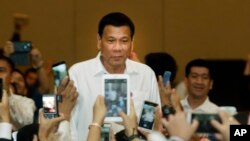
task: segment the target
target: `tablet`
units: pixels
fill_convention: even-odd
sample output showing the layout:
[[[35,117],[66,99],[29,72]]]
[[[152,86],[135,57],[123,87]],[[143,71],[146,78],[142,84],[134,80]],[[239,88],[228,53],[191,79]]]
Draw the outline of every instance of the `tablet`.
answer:
[[[119,115],[119,114],[122,110],[125,114],[129,115],[130,105],[130,89],[129,76],[125,74],[107,74],[103,76],[102,88],[103,94],[105,98],[105,102],[107,109],[107,113],[104,121],[107,122],[120,122],[123,120],[122,119]]]

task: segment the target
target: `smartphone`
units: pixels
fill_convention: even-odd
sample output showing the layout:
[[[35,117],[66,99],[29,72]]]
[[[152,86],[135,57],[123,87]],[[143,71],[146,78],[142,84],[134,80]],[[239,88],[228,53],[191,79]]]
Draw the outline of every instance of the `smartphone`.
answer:
[[[63,78],[67,75],[67,66],[65,62],[66,61],[61,61],[52,65],[52,69],[54,77],[54,83],[56,87],[59,87]]]
[[[59,116],[58,105],[57,95],[49,94],[47,95],[43,95],[43,99],[42,97],[43,103],[43,107],[44,117],[48,119],[51,119]]]
[[[99,141],[110,141],[110,132],[111,124],[107,123],[104,123],[101,129],[101,140]]]
[[[23,41],[19,42],[13,42],[14,48],[14,54],[13,52],[10,56],[10,59],[17,65],[29,65],[30,63],[30,52],[32,48],[32,42],[28,41]]]
[[[165,87],[167,83],[167,81],[170,81],[171,73],[170,71],[165,71],[163,77],[163,83]]]
[[[140,128],[147,131],[151,131],[153,127],[154,121],[154,119],[155,107],[159,105],[156,103],[155,103],[148,101],[144,101],[144,102],[140,118],[139,123],[139,128]]]
[[[1,77],[0,79],[0,103],[2,101],[3,89],[3,81]]]
[[[218,132],[210,123],[212,119],[219,121],[221,124],[221,119],[218,114],[214,114],[200,113],[188,113],[187,115],[187,119],[190,124],[194,118],[195,119],[198,120],[199,124],[198,129],[195,131],[198,133],[214,133]]]

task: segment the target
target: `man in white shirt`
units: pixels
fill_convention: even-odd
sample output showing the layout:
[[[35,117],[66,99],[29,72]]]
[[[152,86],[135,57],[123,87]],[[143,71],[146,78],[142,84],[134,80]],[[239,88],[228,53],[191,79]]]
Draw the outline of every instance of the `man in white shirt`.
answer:
[[[116,12],[114,13],[110,13],[103,17],[99,23],[99,26],[97,38],[98,48],[100,52],[97,57],[89,60],[78,63],[72,66],[69,71],[70,78],[73,80],[79,94],[75,107],[72,113],[72,116],[70,121],[71,125],[71,132],[72,140],[77,141],[82,140],[86,140],[88,132],[88,126],[92,123],[93,106],[97,96],[102,94],[102,85],[101,81],[104,74],[128,74],[130,77],[130,86],[133,97],[135,104],[137,116],[139,116],[144,100],[147,100],[158,103],[160,106],[160,100],[158,87],[154,72],[147,66],[143,64],[128,59],[132,51],[133,46],[134,34],[134,25],[132,21],[125,15],[122,13]]]
[[[188,63],[185,70],[185,83],[187,88],[188,94],[185,99],[181,100],[182,108],[183,106],[184,111],[189,112],[210,113],[217,113],[219,109],[218,110],[219,107],[215,104],[210,101],[208,95],[209,91],[212,89],[213,83],[212,74],[210,66],[208,62],[202,59],[195,59]]]

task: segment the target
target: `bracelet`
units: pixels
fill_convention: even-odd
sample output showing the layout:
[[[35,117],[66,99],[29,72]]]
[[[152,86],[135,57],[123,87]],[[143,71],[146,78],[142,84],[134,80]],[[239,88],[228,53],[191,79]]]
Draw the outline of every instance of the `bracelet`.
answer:
[[[101,128],[101,126],[97,123],[92,123],[89,125],[89,129],[92,127],[90,126],[94,126],[99,128],[100,130]]]

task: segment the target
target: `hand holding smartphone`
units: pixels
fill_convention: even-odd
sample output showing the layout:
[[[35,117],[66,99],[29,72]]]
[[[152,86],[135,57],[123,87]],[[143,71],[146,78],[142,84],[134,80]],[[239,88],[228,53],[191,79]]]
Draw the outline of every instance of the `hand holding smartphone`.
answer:
[[[222,121],[218,114],[214,114],[202,113],[188,113],[187,118],[187,120],[190,124],[194,118],[195,119],[199,122],[199,124],[198,128],[196,132],[199,133],[214,133],[219,132],[210,124],[212,123],[210,123],[212,119],[216,120],[220,122],[222,122]]]
[[[159,104],[148,101],[144,101],[143,107],[142,109],[141,116],[139,122],[139,128],[140,128],[147,131],[151,131],[153,127],[154,121],[154,115],[156,106],[159,106],[157,105]]]
[[[42,97],[43,103],[43,107],[44,117],[48,119],[51,119],[59,116],[58,105],[58,99],[57,95],[50,94],[48,95],[43,95],[43,99]]]
[[[61,61],[52,65],[52,69],[54,77],[54,83],[56,87],[59,87],[63,78],[67,75],[67,67],[65,61]]]
[[[164,88],[166,85],[168,80],[169,81],[170,81],[171,73],[170,71],[165,71],[163,77],[163,82]]]
[[[10,54],[10,59],[17,65],[29,65],[30,63],[30,52],[32,48],[32,42],[28,41],[22,41],[20,42],[13,42],[14,48],[14,53]]]

